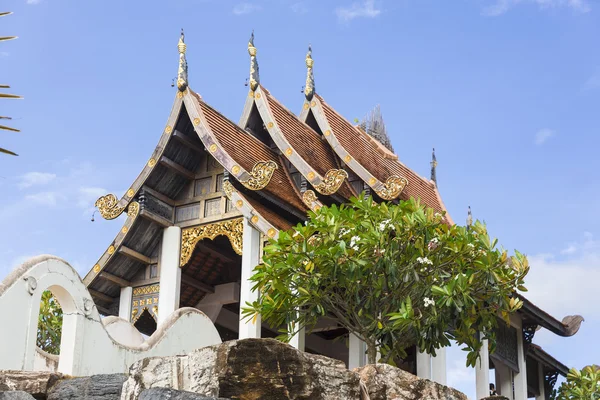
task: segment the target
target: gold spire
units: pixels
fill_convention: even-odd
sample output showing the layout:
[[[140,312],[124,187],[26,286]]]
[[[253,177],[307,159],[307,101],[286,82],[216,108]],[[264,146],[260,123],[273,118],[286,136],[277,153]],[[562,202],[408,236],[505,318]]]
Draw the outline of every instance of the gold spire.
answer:
[[[184,32],[182,28],[180,39],[178,43],[179,59],[179,65],[177,79],[177,86],[179,91],[185,91],[188,86],[188,72],[187,61],[185,55],[187,46],[184,42]]]
[[[311,100],[314,94],[314,80],[313,67],[314,61],[312,57],[312,49],[309,44],[307,55],[305,60],[307,69],[307,76],[304,91],[306,98],[309,102]]]
[[[256,57],[257,50],[254,46],[254,31],[252,31],[252,34],[248,44],[248,52],[250,56],[251,63],[250,64],[250,71],[249,84],[252,91],[256,90],[260,82],[259,73],[259,68],[258,63]]]

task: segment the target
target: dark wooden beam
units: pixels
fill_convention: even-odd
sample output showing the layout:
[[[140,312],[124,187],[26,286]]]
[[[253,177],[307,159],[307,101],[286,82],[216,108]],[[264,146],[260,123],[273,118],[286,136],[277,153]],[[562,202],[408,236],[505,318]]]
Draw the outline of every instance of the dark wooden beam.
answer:
[[[140,216],[158,224],[159,225],[163,227],[168,227],[173,226],[173,225],[172,221],[170,221],[161,216],[159,216],[143,208],[140,212]]]
[[[96,304],[96,308],[98,309],[99,313],[103,315],[108,316],[112,315],[112,314],[107,308],[100,306]]]
[[[186,284],[191,286],[206,293],[214,293],[214,287],[212,286],[199,281],[185,274],[182,274],[182,284]]]
[[[160,159],[160,163],[164,166],[172,170],[176,173],[188,179],[189,180],[194,180],[195,178],[195,174],[184,167],[164,156],[163,155]]]
[[[151,258],[140,253],[132,249],[125,246],[120,246],[120,247],[118,251],[121,255],[122,254],[135,261],[148,265],[152,264],[152,260]]]
[[[100,300],[110,303],[111,303],[115,300],[113,298],[105,294],[92,289],[88,289],[89,293],[94,297]]]
[[[192,141],[189,137],[181,132],[176,130],[173,134],[172,136],[176,139],[186,147],[197,152],[202,153],[204,152],[204,149],[201,144],[197,144]]]
[[[121,287],[126,287],[131,286],[131,282],[127,280],[109,273],[107,272],[101,272],[99,275],[100,278],[103,278],[116,284],[120,286]]]
[[[236,263],[236,261],[231,258],[227,256],[222,254],[222,252],[213,245],[206,243],[199,242],[196,246],[196,248],[200,249],[202,252],[207,253],[222,261],[226,263]]]
[[[171,206],[175,206],[176,205],[174,200],[155,190],[146,185],[145,184],[142,188],[143,190],[151,195],[156,198]]]

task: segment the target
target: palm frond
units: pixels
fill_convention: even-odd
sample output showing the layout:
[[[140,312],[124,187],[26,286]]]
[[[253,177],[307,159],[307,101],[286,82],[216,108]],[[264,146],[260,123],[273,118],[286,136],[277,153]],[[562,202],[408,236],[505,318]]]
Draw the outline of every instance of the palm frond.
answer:
[[[4,41],[16,39],[18,37],[16,36],[6,36],[4,37],[0,37],[0,41]]]
[[[0,125],[0,130],[6,130],[16,132],[20,132],[20,130],[15,128],[10,127],[2,125]]]
[[[13,13],[11,12],[0,12],[0,17],[10,15]]]
[[[22,96],[10,94],[2,93],[0,93],[0,98],[7,98],[22,99]]]
[[[1,148],[0,149],[0,153],[8,154],[9,155],[17,156],[19,155],[11,151]]]

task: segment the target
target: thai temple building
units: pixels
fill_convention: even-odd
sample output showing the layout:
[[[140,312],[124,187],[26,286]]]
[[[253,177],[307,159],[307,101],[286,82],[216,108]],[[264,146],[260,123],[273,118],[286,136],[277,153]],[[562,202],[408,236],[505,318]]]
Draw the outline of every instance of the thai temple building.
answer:
[[[193,307],[205,313],[215,325],[222,340],[278,336],[277,329],[262,324],[259,317],[254,321],[241,318],[240,307],[258,298],[249,280],[269,239],[307,219],[307,212],[323,206],[343,203],[365,191],[377,201],[395,202],[413,197],[440,213],[445,213],[448,225],[454,223],[446,209],[437,186],[435,152],[431,161],[430,179],[420,176],[400,161],[393,150],[380,113],[377,109],[360,125],[352,123],[326,101],[326,93],[317,93],[313,71],[313,60],[310,46],[305,59],[307,72],[303,95],[293,107],[300,113],[295,114],[278,101],[273,93],[262,84],[253,35],[248,44],[250,67],[247,96],[240,100],[241,116],[237,124],[220,113],[189,85],[183,32],[178,42],[179,66],[173,105],[156,147],[139,175],[121,198],[109,194],[98,199],[96,205],[103,218],[112,220],[126,213],[123,225],[115,228],[116,236],[83,279],[101,315],[117,316],[133,323],[139,331],[149,336],[180,307]],[[572,336],[578,331],[582,318],[574,315],[559,321],[522,297],[525,306],[512,317],[510,328],[500,323],[497,349],[492,355],[484,345],[476,373],[478,399],[490,395],[490,371],[494,369],[496,392],[513,400],[548,399],[558,375],[566,375],[568,368],[533,342],[537,330],[546,329],[559,336]],[[350,369],[365,364],[365,345],[339,324],[324,320],[309,334],[299,333],[290,343],[299,349],[343,360]],[[446,357],[444,348],[433,358],[412,348],[402,368],[423,377],[446,384]]]

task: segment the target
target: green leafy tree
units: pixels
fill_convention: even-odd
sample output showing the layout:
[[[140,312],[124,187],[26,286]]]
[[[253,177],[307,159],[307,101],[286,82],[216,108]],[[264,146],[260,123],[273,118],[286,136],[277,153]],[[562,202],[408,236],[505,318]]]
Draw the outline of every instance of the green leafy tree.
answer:
[[[58,355],[60,351],[61,332],[63,319],[63,314],[61,306],[49,290],[43,292],[40,304],[40,309],[36,345],[43,350],[49,353]]]
[[[21,96],[10,94],[4,93],[0,93],[0,98],[18,99],[22,97]],[[0,124],[0,130],[4,130],[16,132],[20,130]],[[16,156],[17,154],[9,150],[0,147],[0,153],[2,153]],[[16,39],[16,36],[3,36],[5,37],[0,37],[0,41],[4,41]],[[0,12],[0,17],[6,16],[12,14],[12,12]],[[0,84],[0,89],[7,89],[11,87],[7,85]],[[9,120],[12,118],[4,116],[0,116],[0,120]]]
[[[246,319],[258,315],[271,326],[282,327],[279,339],[288,340],[304,326],[309,330],[321,319],[335,320],[366,343],[369,363],[375,363],[377,348],[381,353],[383,362],[393,363],[394,359],[404,357],[406,348],[414,344],[430,354],[454,340],[468,350],[467,365],[475,365],[482,338],[488,339],[493,350],[495,343],[494,331],[501,317],[508,323],[510,313],[520,308],[523,303],[514,296],[516,289],[525,290],[523,280],[529,269],[527,259],[517,251],[514,257],[496,248],[496,240],[490,239],[484,225],[478,222],[471,227],[449,226],[442,215],[412,199],[395,205],[388,203],[377,204],[369,197],[361,197],[347,205],[323,207],[315,213],[311,213],[308,221],[280,234],[278,239],[265,248],[263,263],[257,266],[251,279],[261,294],[260,299],[244,308]]]
[[[568,373],[566,382],[563,382],[554,395],[552,399],[559,400],[596,400],[600,399],[600,367],[596,365],[584,367],[581,371],[573,368]]]

